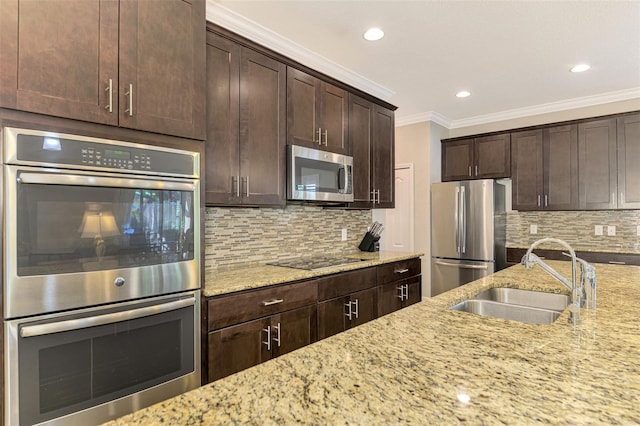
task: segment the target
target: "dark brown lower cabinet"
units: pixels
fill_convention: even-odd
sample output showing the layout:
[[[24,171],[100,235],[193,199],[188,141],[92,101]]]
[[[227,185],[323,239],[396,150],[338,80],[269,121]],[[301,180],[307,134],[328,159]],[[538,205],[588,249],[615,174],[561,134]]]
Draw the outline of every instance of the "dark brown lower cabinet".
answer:
[[[318,303],[318,339],[323,339],[346,330],[355,326],[363,324],[376,318],[377,314],[376,304],[377,294],[375,287],[349,295],[329,300]]]
[[[307,345],[315,341],[316,325],[315,306],[308,306],[265,318],[229,327],[209,333],[208,342],[208,354],[209,358],[208,369],[210,382],[227,376]]]
[[[421,276],[416,276],[406,279],[385,284],[378,287],[378,316],[382,316],[403,308],[412,304],[417,303],[421,300]]]

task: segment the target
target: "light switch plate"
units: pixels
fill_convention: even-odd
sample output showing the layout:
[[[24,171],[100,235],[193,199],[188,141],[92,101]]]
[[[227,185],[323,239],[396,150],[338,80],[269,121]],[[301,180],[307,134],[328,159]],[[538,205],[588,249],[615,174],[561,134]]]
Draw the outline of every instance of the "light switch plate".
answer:
[[[533,235],[537,234],[538,231],[537,226],[536,224],[530,224],[530,234]]]
[[[602,236],[603,234],[603,225],[595,225],[595,235],[598,236]]]
[[[640,236],[640,225],[637,225],[637,231],[636,229],[637,235],[638,236]]]
[[[615,236],[616,234],[616,226],[614,225],[611,225],[607,226],[607,235],[610,236]]]
[[[347,230],[346,228],[342,228],[341,233],[341,237],[342,241],[347,241]]]

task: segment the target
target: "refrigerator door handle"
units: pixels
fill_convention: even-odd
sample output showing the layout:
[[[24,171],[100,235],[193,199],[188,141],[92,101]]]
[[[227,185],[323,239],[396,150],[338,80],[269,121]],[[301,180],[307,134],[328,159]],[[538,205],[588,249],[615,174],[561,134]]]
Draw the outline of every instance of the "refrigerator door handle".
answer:
[[[454,263],[442,261],[435,261],[434,263],[438,265],[444,266],[448,266],[457,267],[463,269],[469,269],[484,270],[488,269],[488,265],[470,265],[466,264]]]
[[[461,211],[462,231],[461,235],[462,245],[462,253],[466,253],[466,222],[467,222],[466,218],[467,212],[466,214],[465,195],[465,188],[463,185],[461,188],[460,204],[461,202]]]
[[[459,209],[459,200],[460,188],[456,186],[455,205],[455,211],[454,215],[455,227],[456,251],[458,253],[460,253],[460,232],[459,226],[460,222]]]

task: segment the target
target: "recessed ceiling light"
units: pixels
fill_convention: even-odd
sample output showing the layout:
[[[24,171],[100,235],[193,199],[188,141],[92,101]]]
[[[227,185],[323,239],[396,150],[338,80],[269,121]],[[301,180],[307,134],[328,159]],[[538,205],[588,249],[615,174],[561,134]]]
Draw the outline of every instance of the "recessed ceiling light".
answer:
[[[575,65],[572,69],[571,67],[571,72],[577,73],[586,71],[590,69],[590,66],[587,64],[577,64],[579,65]]]
[[[384,32],[379,28],[375,27],[367,30],[363,35],[363,37],[367,40],[372,41],[376,41],[381,39],[384,35]]]
[[[456,94],[456,97],[460,98],[464,98],[470,96],[471,93],[467,91],[461,91]]]

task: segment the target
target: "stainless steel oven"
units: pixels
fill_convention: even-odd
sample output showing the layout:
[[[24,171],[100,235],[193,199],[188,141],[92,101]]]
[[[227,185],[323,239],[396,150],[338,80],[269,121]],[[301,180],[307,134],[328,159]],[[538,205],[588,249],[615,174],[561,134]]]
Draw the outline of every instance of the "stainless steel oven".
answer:
[[[200,292],[200,210],[199,153],[96,138],[5,127],[3,131],[3,293],[5,338],[6,424],[61,423],[99,423],[200,385]]]

